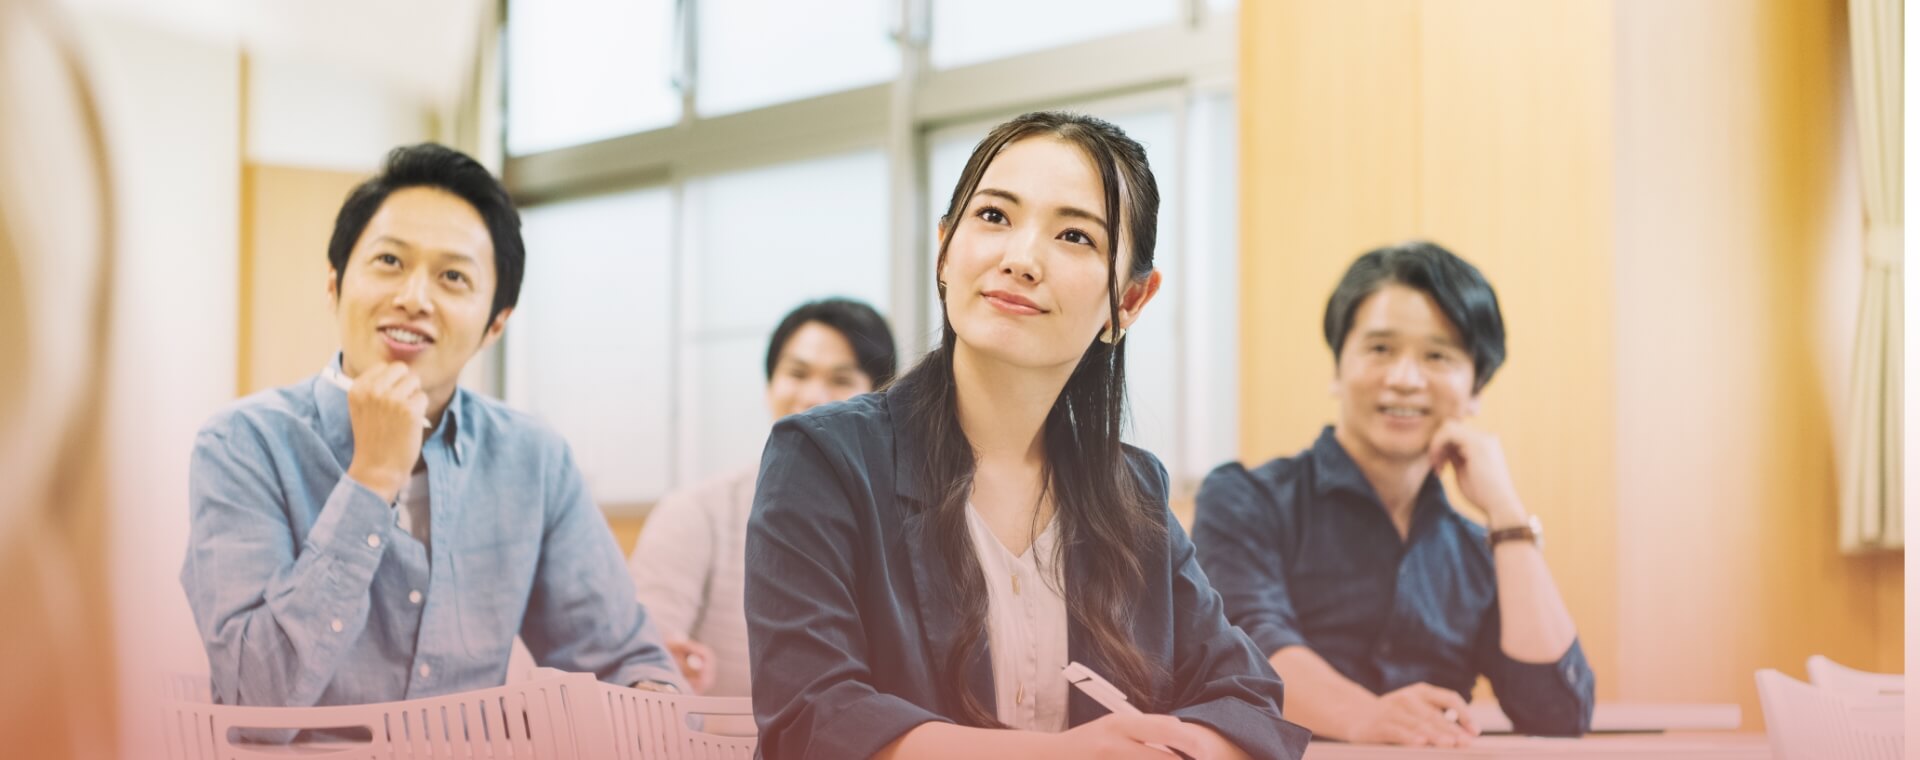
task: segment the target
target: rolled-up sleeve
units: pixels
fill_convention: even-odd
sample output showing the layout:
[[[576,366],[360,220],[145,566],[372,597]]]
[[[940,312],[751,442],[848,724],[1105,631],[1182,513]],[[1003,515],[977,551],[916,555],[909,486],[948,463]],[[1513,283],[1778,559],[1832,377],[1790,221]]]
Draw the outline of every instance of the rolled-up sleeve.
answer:
[[[548,517],[521,637],[538,664],[575,672],[592,672],[601,681],[623,685],[646,681],[668,683],[685,692],[687,686],[636,596],[633,583],[605,518],[590,499],[579,470],[563,443],[547,507]]]
[[[1173,716],[1210,727],[1252,757],[1297,760],[1304,755],[1311,732],[1282,719],[1283,685],[1264,655],[1242,631],[1227,622],[1220,595],[1214,591],[1196,558],[1194,547],[1178,523],[1169,517],[1168,528],[1173,576],[1173,608],[1176,627],[1175,695]]]
[[[1595,678],[1577,638],[1557,661],[1549,663],[1527,663],[1508,657],[1500,647],[1500,618],[1498,606],[1494,605],[1488,612],[1475,644],[1475,668],[1488,678],[1503,711],[1511,721],[1517,733],[1548,736],[1578,736],[1590,731],[1595,699]]]
[[[1197,494],[1193,541],[1201,567],[1223,601],[1228,621],[1242,629],[1267,658],[1286,646],[1305,645],[1283,571],[1282,543],[1270,499],[1256,487],[1247,471],[1237,463],[1221,466],[1208,475]]]
[[[881,693],[872,684],[867,645],[854,588],[859,536],[851,505],[853,475],[844,462],[832,461],[813,438],[806,418],[788,417],[775,425],[766,446],[747,534],[746,604],[753,674],[753,702],[760,731],[759,750],[761,758],[868,758],[921,723],[948,720],[897,696]]]
[[[360,636],[370,613],[370,585],[382,558],[393,518],[390,505],[364,486],[342,475],[302,545],[296,546],[284,494],[277,481],[266,440],[242,417],[234,416],[213,422],[197,436],[189,473],[190,538],[180,578],[209,658],[214,696],[225,704],[304,707],[316,704]]]

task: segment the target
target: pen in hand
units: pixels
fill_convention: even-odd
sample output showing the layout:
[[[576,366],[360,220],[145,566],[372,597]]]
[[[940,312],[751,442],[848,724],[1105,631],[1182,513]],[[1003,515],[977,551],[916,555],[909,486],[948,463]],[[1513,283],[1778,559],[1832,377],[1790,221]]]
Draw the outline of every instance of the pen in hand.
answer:
[[[1077,662],[1071,662],[1063,668],[1062,673],[1069,683],[1113,713],[1125,715],[1138,715],[1143,713],[1136,707],[1131,705],[1124,693],[1105,679],[1087,667]],[[1169,754],[1175,754],[1168,747],[1158,744],[1147,744],[1145,745]]]
[[[323,375],[330,383],[345,392],[351,392],[353,381],[347,378],[340,371],[329,368]],[[433,429],[433,424],[423,416],[416,418],[423,429]]]

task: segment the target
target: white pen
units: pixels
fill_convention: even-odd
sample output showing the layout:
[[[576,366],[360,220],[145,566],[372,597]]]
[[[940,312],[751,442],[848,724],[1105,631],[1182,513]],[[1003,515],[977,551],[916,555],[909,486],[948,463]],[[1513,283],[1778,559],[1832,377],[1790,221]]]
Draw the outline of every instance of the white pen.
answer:
[[[323,374],[324,378],[343,391],[350,392],[354,381],[347,378],[336,368],[330,366]],[[434,426],[423,416],[417,418],[423,428],[430,429]]]
[[[1124,693],[1098,674],[1078,662],[1070,662],[1062,670],[1064,677],[1075,687],[1114,714],[1131,715],[1139,715],[1143,712],[1130,703]],[[1172,755],[1171,749],[1159,744],[1146,745]]]

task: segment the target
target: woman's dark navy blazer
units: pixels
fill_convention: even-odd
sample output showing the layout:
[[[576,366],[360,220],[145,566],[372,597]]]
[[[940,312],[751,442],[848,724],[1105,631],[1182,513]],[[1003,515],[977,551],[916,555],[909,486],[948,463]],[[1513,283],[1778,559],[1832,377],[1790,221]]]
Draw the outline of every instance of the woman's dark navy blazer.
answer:
[[[935,505],[935,493],[907,463],[920,461],[922,437],[889,408],[900,400],[898,386],[786,418],[775,424],[763,456],[747,539],[746,601],[760,757],[835,760],[868,757],[916,726],[929,721],[955,722],[959,711],[937,686],[957,625],[950,575],[922,524]],[[1221,601],[1196,563],[1193,545],[1168,511],[1166,545],[1144,547],[1148,582],[1136,597],[1131,639],[1163,672],[1155,690],[1160,703],[1141,707],[1209,726],[1256,758],[1301,758],[1310,734],[1281,718],[1282,683],[1248,638],[1225,619]],[[1156,457],[1129,446],[1126,452],[1142,491],[1164,506],[1169,478]],[[973,652],[969,686],[983,705],[994,705],[991,663],[984,642]],[[1069,656],[1101,673],[1108,672],[1089,650],[1087,632],[1075,622],[1069,630]],[[1080,725],[1107,714],[1099,704],[1073,689],[1069,704],[1069,725]],[[1087,570],[1067,546],[1065,583],[1069,597]]]

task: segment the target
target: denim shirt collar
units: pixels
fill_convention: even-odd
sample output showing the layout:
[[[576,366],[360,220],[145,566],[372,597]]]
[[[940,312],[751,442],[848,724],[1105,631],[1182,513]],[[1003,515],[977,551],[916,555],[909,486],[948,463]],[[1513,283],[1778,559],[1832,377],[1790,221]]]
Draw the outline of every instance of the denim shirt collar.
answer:
[[[325,368],[311,380],[314,399],[322,427],[321,434],[344,464],[351,461],[354,447],[347,393],[329,380],[329,376],[343,372],[342,355],[337,351]],[[423,442],[424,446],[445,445],[455,467],[464,466],[465,454],[473,449],[472,426],[467,424],[469,393],[464,387],[457,387],[442,415],[440,423]]]

